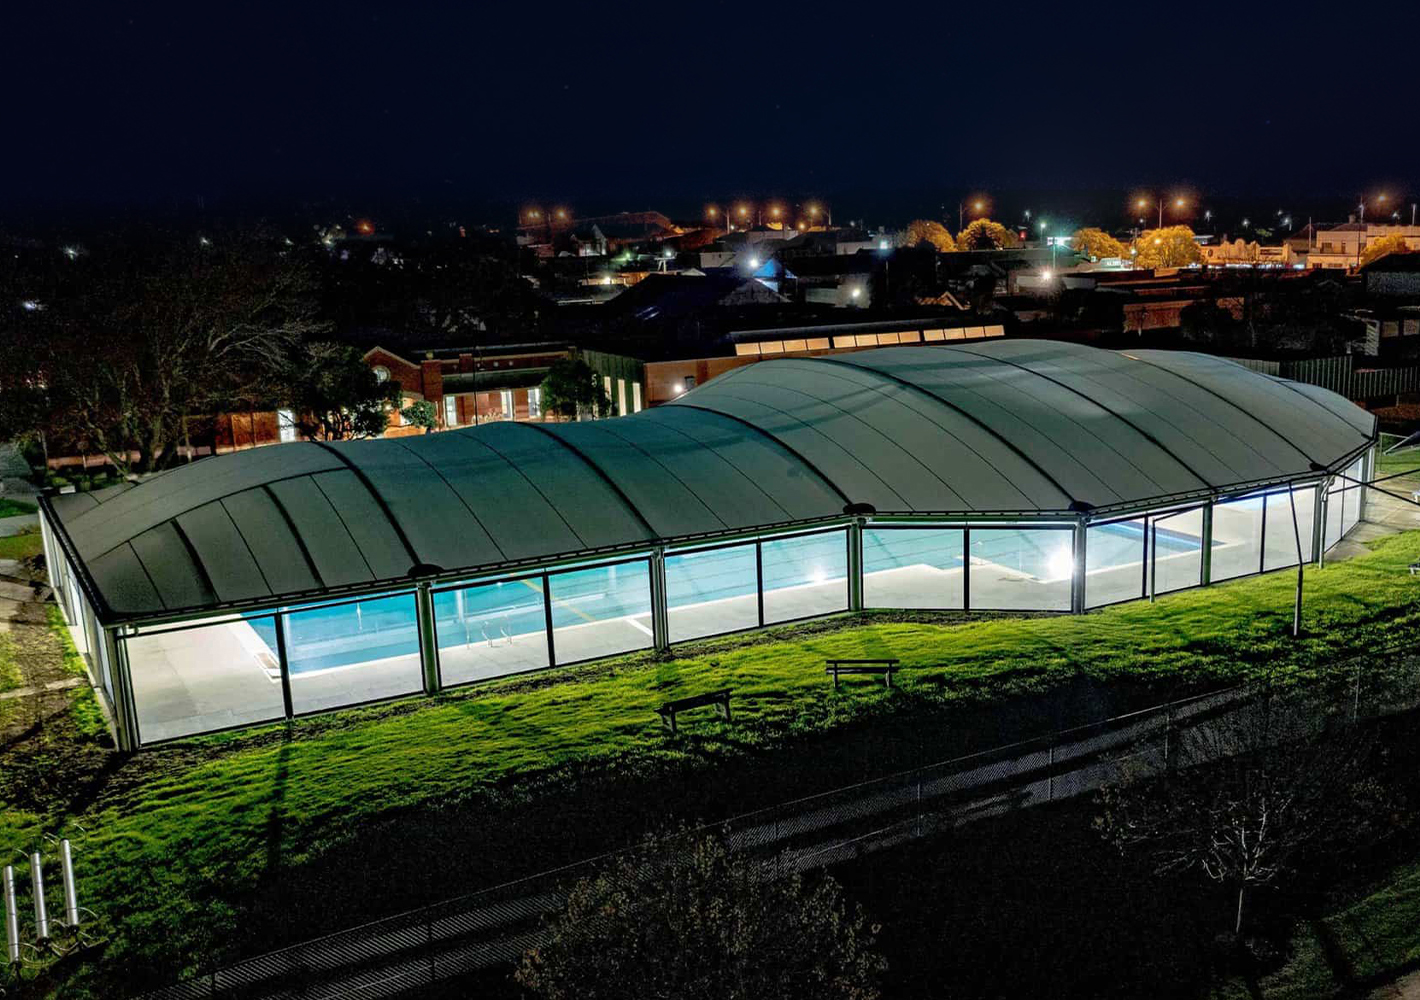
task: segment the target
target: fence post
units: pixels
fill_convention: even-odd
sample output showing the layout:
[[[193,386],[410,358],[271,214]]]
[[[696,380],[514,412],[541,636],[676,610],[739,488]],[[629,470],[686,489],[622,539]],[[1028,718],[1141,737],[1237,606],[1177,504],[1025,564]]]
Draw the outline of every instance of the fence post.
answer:
[[[1172,739],[1173,721],[1172,702],[1166,706],[1165,717],[1164,740],[1164,767],[1166,772],[1173,769],[1173,763],[1174,743]]]
[[[1049,742],[1048,747],[1048,802],[1053,802],[1054,769],[1055,761],[1056,734],[1052,732],[1048,738]]]

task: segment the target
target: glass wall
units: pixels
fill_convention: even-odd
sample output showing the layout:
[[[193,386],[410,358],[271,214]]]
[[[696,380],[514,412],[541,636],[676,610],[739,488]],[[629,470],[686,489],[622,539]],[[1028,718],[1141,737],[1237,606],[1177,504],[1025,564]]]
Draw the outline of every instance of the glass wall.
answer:
[[[300,714],[351,705],[422,691],[423,683],[415,596],[413,592],[292,611],[283,616],[293,712]]]
[[[549,575],[554,655],[556,663],[567,663],[652,647],[653,643],[649,560],[639,560],[611,565],[559,571]]]
[[[1215,582],[1261,572],[1262,566],[1263,525],[1265,498],[1259,495],[1215,504],[1213,511],[1213,540],[1210,581]]]
[[[1140,518],[1088,526],[1086,530],[1086,563],[1085,592],[1087,607],[1095,607],[1143,597],[1145,593],[1146,544],[1148,536],[1146,519]]]
[[[755,542],[727,547],[667,554],[665,565],[670,642],[677,642],[755,627],[760,624]]]
[[[1266,508],[1263,569],[1268,571],[1297,565],[1299,541],[1303,562],[1311,561],[1312,557],[1315,505],[1315,490],[1309,487],[1297,490],[1289,496],[1288,492],[1269,493],[1266,497]],[[1295,503],[1295,528],[1293,520],[1293,507]]]
[[[1203,508],[1197,508],[1183,512],[1154,516],[1149,519],[1149,533],[1152,552],[1152,585],[1154,595],[1200,586],[1202,579],[1203,530]]]
[[[1342,523],[1346,494],[1344,481],[1335,478],[1331,483],[1327,493],[1323,542],[1323,549],[1328,550],[1339,541],[1343,533]]]
[[[863,530],[863,598],[865,607],[880,608],[964,609],[965,589],[964,531],[960,528],[868,527]]]
[[[1347,533],[1359,522],[1361,513],[1361,496],[1365,488],[1356,484],[1364,480],[1365,458],[1361,457],[1345,472],[1349,478],[1341,484],[1347,490],[1343,495],[1344,500],[1341,524],[1341,532],[1343,536]]]
[[[273,634],[274,620],[269,617],[249,619],[235,617],[213,624],[147,632],[124,639],[141,742],[154,742],[205,732],[278,720],[285,716],[279,661],[261,633]]]
[[[844,611],[848,609],[847,530],[840,530],[765,540],[761,544],[764,620],[766,624]]]
[[[1071,606],[1071,588],[1074,564],[1073,553],[1073,528],[1002,528],[973,526],[969,530],[969,606],[976,610],[1069,610]]]
[[[482,679],[538,669],[549,665],[543,576],[539,575],[435,592],[433,598],[436,637],[441,683],[446,687]]]

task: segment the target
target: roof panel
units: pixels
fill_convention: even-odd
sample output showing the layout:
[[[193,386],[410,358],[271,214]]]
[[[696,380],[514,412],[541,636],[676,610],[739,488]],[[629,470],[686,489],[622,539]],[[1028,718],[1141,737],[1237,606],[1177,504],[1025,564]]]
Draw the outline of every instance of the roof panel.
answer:
[[[87,563],[93,581],[113,612],[123,615],[150,614],[163,607],[163,603],[131,545],[125,543],[112,549],[107,553]]]
[[[134,537],[130,543],[156,589],[165,609],[179,609],[194,608],[217,603],[217,598],[206,582],[204,571],[194,560],[175,523],[168,520]]]
[[[319,474],[310,478],[324,494],[345,526],[372,574],[378,579],[390,579],[407,575],[418,559],[416,555],[408,550],[396,530],[390,514],[352,470],[344,469]]]
[[[318,588],[322,583],[314,574],[302,547],[302,542],[293,534],[284,514],[265,488],[258,487],[226,497],[222,503],[255,559],[273,594],[287,594]]]
[[[373,581],[375,577],[351,535],[325,495],[309,476],[272,483],[270,487],[271,493],[284,510],[304,543],[317,572],[325,587],[337,587]]]
[[[185,534],[205,571],[219,600],[236,601],[271,596],[270,590],[248,547],[220,501],[213,501],[178,516],[175,521]]]

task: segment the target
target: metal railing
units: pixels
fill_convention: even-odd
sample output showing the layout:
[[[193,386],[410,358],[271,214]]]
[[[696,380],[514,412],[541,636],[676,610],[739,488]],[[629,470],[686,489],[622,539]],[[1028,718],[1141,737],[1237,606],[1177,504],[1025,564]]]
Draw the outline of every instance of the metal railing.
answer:
[[[729,848],[775,859],[781,874],[837,864],[978,820],[1083,795],[1118,779],[1199,764],[1209,759],[1208,728],[1227,725],[1260,703],[1256,689],[1235,686],[847,786],[750,812],[688,832],[686,838],[718,831]],[[599,871],[616,855],[608,854],[359,926],[213,970],[170,987],[143,994],[141,1000],[308,1000],[392,997],[475,971],[513,962],[542,938],[544,918],[562,907],[572,884]],[[1420,705],[1420,653],[1403,649],[1374,651],[1352,661],[1351,671],[1332,669],[1333,679],[1302,686],[1316,718],[1354,721],[1412,710]],[[1385,683],[1375,682],[1362,670],[1389,658]]]

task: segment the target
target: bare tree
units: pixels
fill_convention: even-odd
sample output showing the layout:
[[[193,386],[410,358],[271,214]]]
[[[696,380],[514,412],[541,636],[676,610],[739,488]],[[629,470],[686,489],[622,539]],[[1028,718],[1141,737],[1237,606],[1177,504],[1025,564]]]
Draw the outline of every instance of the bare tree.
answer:
[[[1333,721],[1321,706],[1300,696],[1263,691],[1244,705],[1220,717],[1199,722],[1179,736],[1178,765],[1161,778],[1135,774],[1101,791],[1097,829],[1121,850],[1142,856],[1158,876],[1191,875],[1228,888],[1237,896],[1232,932],[1241,934],[1248,895],[1298,871],[1305,860],[1331,845],[1346,842],[1349,850],[1386,832],[1376,820],[1389,811],[1381,806],[1390,796],[1368,773],[1374,742],[1369,729]]]

